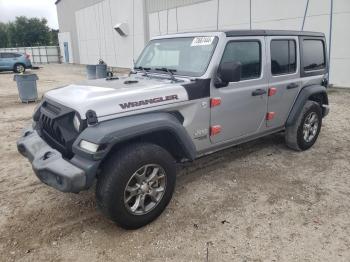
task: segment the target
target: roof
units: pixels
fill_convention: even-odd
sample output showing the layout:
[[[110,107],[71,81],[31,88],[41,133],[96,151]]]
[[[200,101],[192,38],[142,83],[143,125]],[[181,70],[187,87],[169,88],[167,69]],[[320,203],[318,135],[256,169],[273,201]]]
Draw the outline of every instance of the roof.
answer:
[[[235,36],[308,36],[325,37],[324,33],[318,32],[303,31],[283,30],[231,30],[229,31],[225,31],[226,36],[230,37]]]

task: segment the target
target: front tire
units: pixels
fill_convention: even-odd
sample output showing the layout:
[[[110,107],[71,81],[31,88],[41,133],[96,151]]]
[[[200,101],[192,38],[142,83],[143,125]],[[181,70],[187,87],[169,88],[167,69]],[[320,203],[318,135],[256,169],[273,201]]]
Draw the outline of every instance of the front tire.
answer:
[[[317,102],[311,101],[307,101],[304,106],[302,111],[298,117],[295,123],[291,126],[286,128],[285,138],[287,146],[295,150],[300,151],[306,150],[313,146],[317,139],[321,129],[322,121],[322,110],[320,106]]]
[[[176,168],[175,161],[168,151],[157,145],[148,143],[135,143],[123,148],[107,159],[102,168],[101,174],[98,178],[96,189],[96,195],[97,203],[102,212],[115,222],[125,229],[135,229],[143,226],[149,223],[158,217],[166,207],[171,199],[175,187],[176,175]]]

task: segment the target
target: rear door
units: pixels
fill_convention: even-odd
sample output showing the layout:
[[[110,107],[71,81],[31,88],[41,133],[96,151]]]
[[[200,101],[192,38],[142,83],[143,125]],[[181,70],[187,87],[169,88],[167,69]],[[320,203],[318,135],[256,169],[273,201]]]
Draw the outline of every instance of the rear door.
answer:
[[[240,62],[242,66],[241,81],[227,84],[229,86],[218,88],[211,86],[211,95],[212,99],[221,99],[221,104],[211,108],[211,127],[219,127],[220,132],[215,135],[211,136],[211,142],[216,143],[226,141],[235,140],[246,137],[258,132],[262,127],[266,129],[265,120],[267,105],[267,93],[268,83],[264,65],[266,61],[265,45],[265,41],[264,37],[257,36],[253,37],[228,38],[220,63],[227,62]]]
[[[284,126],[286,120],[297,95],[301,87],[300,70],[300,63],[298,37],[294,36],[287,37],[272,36],[265,38],[267,39],[268,61],[269,66],[267,71],[269,83],[268,110],[269,115],[271,116],[267,122],[267,126],[270,128],[275,128]]]

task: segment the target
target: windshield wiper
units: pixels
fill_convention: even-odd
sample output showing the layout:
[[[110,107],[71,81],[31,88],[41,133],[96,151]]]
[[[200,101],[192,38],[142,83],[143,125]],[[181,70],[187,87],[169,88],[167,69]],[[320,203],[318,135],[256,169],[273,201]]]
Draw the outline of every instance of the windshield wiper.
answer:
[[[152,69],[147,67],[137,66],[139,67],[134,67],[134,69],[139,70],[140,70],[145,74],[142,76],[148,76],[148,73],[146,73]]]
[[[177,81],[177,80],[174,76],[174,72],[178,72],[177,71],[176,69],[171,69],[164,67],[160,68],[155,68],[155,70],[166,72],[169,74],[171,80],[173,81]]]

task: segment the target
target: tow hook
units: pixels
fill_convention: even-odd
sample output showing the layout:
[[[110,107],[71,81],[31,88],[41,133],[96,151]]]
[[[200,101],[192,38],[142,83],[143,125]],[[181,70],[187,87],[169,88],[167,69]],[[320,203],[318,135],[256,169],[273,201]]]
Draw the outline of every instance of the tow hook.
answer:
[[[52,156],[53,154],[54,156],[54,153],[50,151],[47,152],[43,155],[42,160],[46,160]]]

